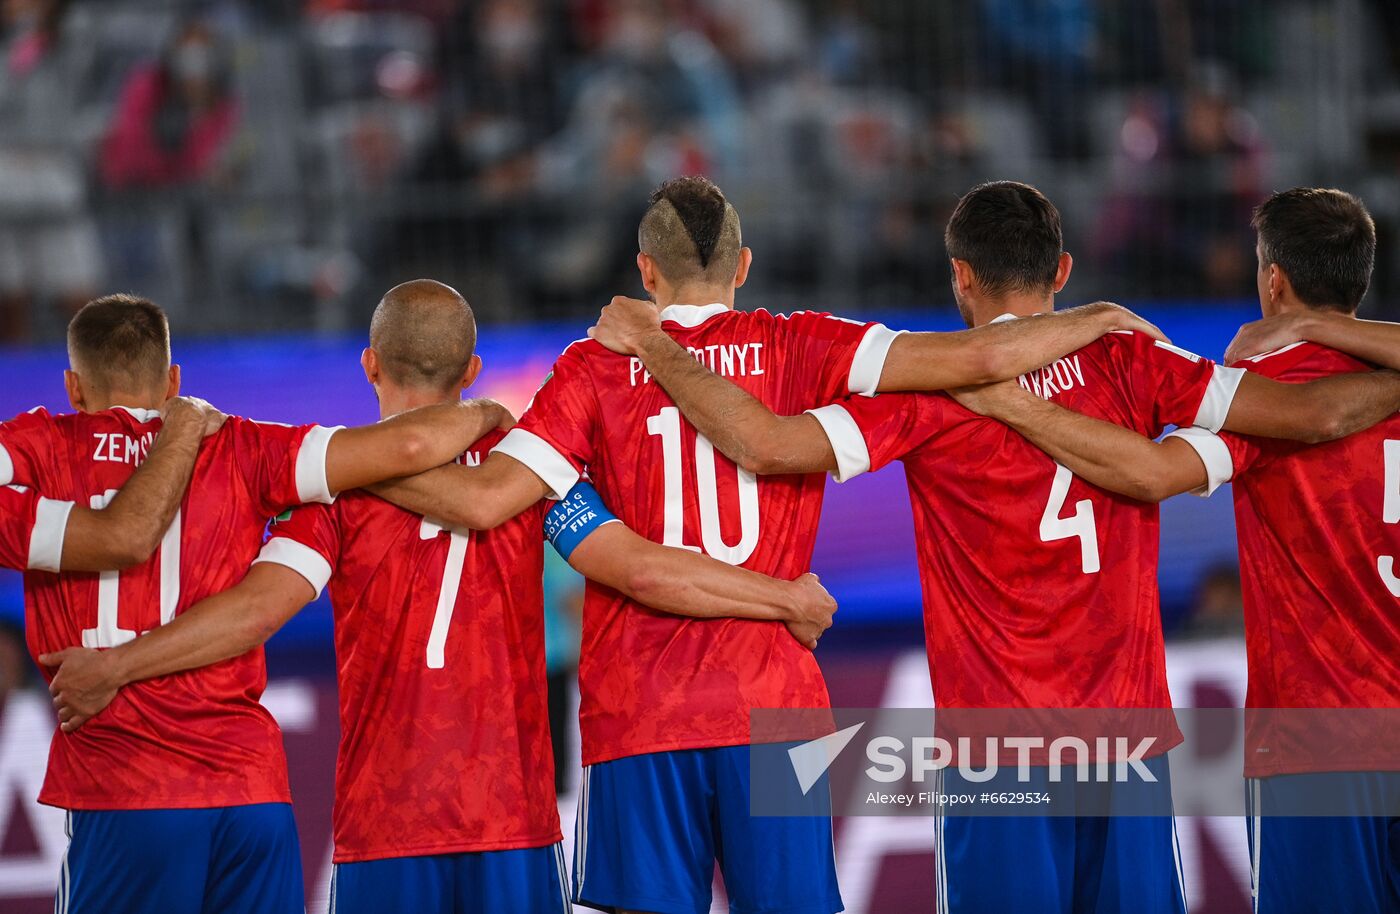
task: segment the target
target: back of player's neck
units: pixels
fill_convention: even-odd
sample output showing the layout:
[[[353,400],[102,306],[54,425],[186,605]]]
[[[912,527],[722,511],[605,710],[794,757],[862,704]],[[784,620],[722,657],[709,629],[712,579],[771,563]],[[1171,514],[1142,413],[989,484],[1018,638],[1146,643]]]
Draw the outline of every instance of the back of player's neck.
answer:
[[[129,394],[122,392],[115,392],[96,398],[91,398],[85,404],[85,412],[93,413],[101,412],[120,407],[135,410],[159,411],[164,403],[164,397],[147,394]]]
[[[983,326],[1006,314],[1016,317],[1025,317],[1054,312],[1054,297],[1046,298],[1035,296],[1013,296],[978,301],[974,306],[974,326]]]
[[[460,399],[461,395],[459,391],[442,392],[411,390],[404,389],[389,393],[380,391],[380,407],[381,419],[386,419],[398,414],[422,407],[436,405]]]
[[[723,304],[731,310],[734,306],[734,297],[733,290],[714,287],[692,286],[677,289],[656,297],[656,305],[662,309],[675,305],[688,306],[705,306],[717,303]]]

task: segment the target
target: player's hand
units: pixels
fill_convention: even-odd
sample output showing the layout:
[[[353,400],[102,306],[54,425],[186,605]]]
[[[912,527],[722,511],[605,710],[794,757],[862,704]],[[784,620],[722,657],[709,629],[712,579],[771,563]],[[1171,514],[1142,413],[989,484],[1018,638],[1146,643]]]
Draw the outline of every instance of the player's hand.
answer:
[[[496,421],[495,428],[505,431],[511,430],[516,424],[516,418],[509,409],[499,402],[488,398],[474,398],[468,402],[488,411],[494,416]]]
[[[661,324],[659,311],[654,303],[617,295],[602,311],[597,324],[589,329],[588,336],[601,343],[613,352],[624,355],[638,355],[641,340],[649,333],[660,332]]]
[[[1100,301],[1071,310],[1086,312],[1105,322],[1105,332],[1124,330],[1140,332],[1160,341],[1170,343],[1170,339],[1155,325],[1122,306],[1109,302]]]
[[[1286,312],[1245,324],[1238,331],[1225,353],[1225,364],[1230,364],[1305,340],[1305,325],[1312,315],[1302,312]]]
[[[47,668],[58,668],[49,689],[64,733],[72,733],[110,704],[121,685],[109,652],[76,647],[41,655],[38,661]]]
[[[794,601],[793,617],[785,623],[793,637],[810,650],[815,649],[823,633],[831,627],[837,607],[836,601],[821,584],[817,575],[807,573],[792,582]]]
[[[229,417],[204,400],[192,397],[175,397],[166,401],[161,408],[161,414],[165,425],[177,425],[182,422],[201,422],[204,438],[215,434]]]
[[[1034,399],[1034,395],[1022,388],[1017,381],[1005,381],[996,383],[963,388],[947,392],[950,396],[967,409],[979,415],[996,419],[1004,419],[1010,411],[1027,398]]]

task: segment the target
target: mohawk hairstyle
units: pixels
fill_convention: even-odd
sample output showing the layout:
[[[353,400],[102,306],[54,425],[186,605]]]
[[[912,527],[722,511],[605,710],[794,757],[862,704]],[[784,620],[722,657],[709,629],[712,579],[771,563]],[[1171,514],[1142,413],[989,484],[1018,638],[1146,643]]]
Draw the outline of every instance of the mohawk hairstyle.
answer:
[[[639,249],[653,258],[662,274],[670,281],[677,283],[699,279],[715,283],[729,281],[737,273],[742,239],[738,215],[719,187],[703,176],[689,176],[666,181],[651,195],[649,207],[639,226]]]

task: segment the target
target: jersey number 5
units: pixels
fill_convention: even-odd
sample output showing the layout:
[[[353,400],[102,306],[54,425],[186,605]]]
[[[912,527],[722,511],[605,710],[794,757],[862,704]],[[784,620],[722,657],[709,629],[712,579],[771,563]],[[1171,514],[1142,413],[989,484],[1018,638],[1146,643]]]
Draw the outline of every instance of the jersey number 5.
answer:
[[[712,443],[702,435],[697,435],[695,451],[695,474],[704,554],[733,565],[739,565],[752,556],[758,544],[760,531],[758,484],[755,476],[741,468],[737,468],[737,486],[740,522],[740,540],[732,546],[724,542],[721,530],[716,478],[716,459]],[[679,409],[667,406],[647,420],[648,435],[662,438],[664,485],[664,528],[663,545],[700,552],[700,548],[684,543],[684,473],[682,463],[682,429]]]
[[[1384,476],[1383,521],[1387,524],[1400,524],[1400,440],[1391,439],[1383,441]],[[1392,596],[1400,597],[1400,578],[1395,575],[1395,557],[1386,555],[1378,556],[1378,572]]]
[[[450,531],[450,542],[441,585],[426,650],[426,666],[431,669],[442,669],[445,665],[445,649],[447,636],[455,606],[459,596],[465,561],[470,542],[470,535]],[[424,518],[420,527],[420,540],[432,540],[447,530]]]
[[[1074,476],[1068,468],[1057,464],[1050,496],[1040,521],[1039,536],[1044,543],[1076,537],[1080,539],[1082,572],[1086,574],[1094,574],[1100,571],[1100,559],[1093,502],[1088,499],[1082,499],[1075,504],[1075,513],[1069,517],[1061,517]]]

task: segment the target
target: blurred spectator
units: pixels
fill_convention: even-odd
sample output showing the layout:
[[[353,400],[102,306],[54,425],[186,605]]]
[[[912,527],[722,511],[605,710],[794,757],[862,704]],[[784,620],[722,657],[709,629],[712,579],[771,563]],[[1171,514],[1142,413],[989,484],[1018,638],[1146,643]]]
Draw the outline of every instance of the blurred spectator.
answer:
[[[102,142],[98,168],[101,179],[109,189],[171,186],[210,179],[238,123],[238,104],[232,93],[227,51],[207,25],[194,20],[180,29],[157,63],[138,67],[129,77],[121,93],[111,124]]]
[[[1158,295],[1238,297],[1250,295],[1255,266],[1249,216],[1262,195],[1263,146],[1255,120],[1237,104],[1231,80],[1219,67],[1202,67],[1192,85],[1180,96],[1142,94],[1134,99],[1120,130],[1114,180],[1116,188],[1099,223],[1099,250],[1107,266],[1122,278],[1139,280],[1122,292],[1142,295],[1144,279]]]
[[[72,48],[63,35],[68,6],[66,0],[4,0],[0,8],[0,150],[0,339],[21,339],[29,336],[31,312],[36,299],[57,306],[61,312],[73,312],[95,293],[103,272],[96,230],[88,212],[83,151],[87,142],[78,103],[79,75]]]
[[[1194,607],[1177,634],[1181,637],[1203,639],[1242,636],[1244,629],[1241,581],[1237,565],[1229,563],[1212,566],[1203,575],[1198,586]]]
[[[986,47],[990,69],[1004,83],[1014,87],[1026,95],[1050,157],[1082,159],[1090,153],[1088,119],[1091,82],[1097,50],[1097,9],[1091,0],[981,0],[987,26]]]
[[[26,649],[23,630],[8,621],[0,621],[0,709],[3,709],[6,697],[31,683],[34,679],[35,669]]]

